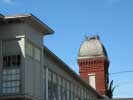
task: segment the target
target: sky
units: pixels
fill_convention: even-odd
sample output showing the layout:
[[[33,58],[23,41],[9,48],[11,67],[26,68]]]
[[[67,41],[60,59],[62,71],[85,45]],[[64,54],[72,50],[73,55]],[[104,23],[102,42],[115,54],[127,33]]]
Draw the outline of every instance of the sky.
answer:
[[[133,0],[0,0],[0,13],[6,15],[22,14],[29,13],[33,14],[45,23],[55,31],[53,35],[45,36],[44,39],[44,44],[61,59],[68,65],[76,72],[79,73],[79,71],[77,63],[78,51],[81,44],[86,38],[84,37],[98,34],[107,51],[110,62],[109,70],[110,76],[110,80],[114,80],[114,86],[116,86],[114,93],[114,98],[133,98],[133,61],[132,56],[133,58],[133,44],[132,46],[133,41],[132,36],[133,38]]]

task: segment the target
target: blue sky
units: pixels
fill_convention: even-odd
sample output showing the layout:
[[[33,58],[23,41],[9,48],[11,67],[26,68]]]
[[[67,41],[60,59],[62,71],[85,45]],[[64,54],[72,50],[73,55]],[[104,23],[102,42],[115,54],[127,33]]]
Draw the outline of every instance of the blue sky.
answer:
[[[133,52],[132,54],[133,48],[133,44],[132,46],[133,41],[132,36],[133,38],[133,0],[0,0],[0,13],[5,15],[9,15],[23,13],[32,13],[40,19],[51,27],[55,32],[53,35],[47,36],[44,38],[44,42],[48,48],[52,51],[66,63],[74,70],[78,73],[77,57],[79,48],[81,44],[84,40],[85,36],[94,35],[98,33],[107,51],[110,61],[110,67],[109,72],[112,73],[124,71],[133,71],[133,58],[132,60]],[[110,80],[114,79],[114,85],[117,86],[114,93],[114,97],[120,98],[125,97],[133,97],[133,72],[127,72],[129,73],[113,74],[110,75]]]

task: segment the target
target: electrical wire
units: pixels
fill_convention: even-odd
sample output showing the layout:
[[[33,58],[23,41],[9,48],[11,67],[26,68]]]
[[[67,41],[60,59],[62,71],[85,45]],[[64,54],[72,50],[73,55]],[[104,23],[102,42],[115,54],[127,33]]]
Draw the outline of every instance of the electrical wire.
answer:
[[[129,73],[133,73],[133,70],[128,70],[126,71],[122,71],[111,73],[108,74],[110,75],[120,74]]]

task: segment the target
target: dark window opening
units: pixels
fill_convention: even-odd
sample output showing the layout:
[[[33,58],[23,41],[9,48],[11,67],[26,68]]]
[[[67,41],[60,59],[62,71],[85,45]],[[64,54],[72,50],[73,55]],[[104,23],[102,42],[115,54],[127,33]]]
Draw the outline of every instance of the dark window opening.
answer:
[[[20,55],[12,55],[8,56],[4,56],[3,59],[3,67],[18,67],[21,63],[21,59]]]

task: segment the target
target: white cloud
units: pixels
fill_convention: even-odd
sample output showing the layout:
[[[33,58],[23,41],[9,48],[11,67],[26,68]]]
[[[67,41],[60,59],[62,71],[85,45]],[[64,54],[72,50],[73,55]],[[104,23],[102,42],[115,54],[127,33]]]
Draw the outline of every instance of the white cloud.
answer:
[[[11,4],[13,1],[14,0],[2,0],[7,4]]]

